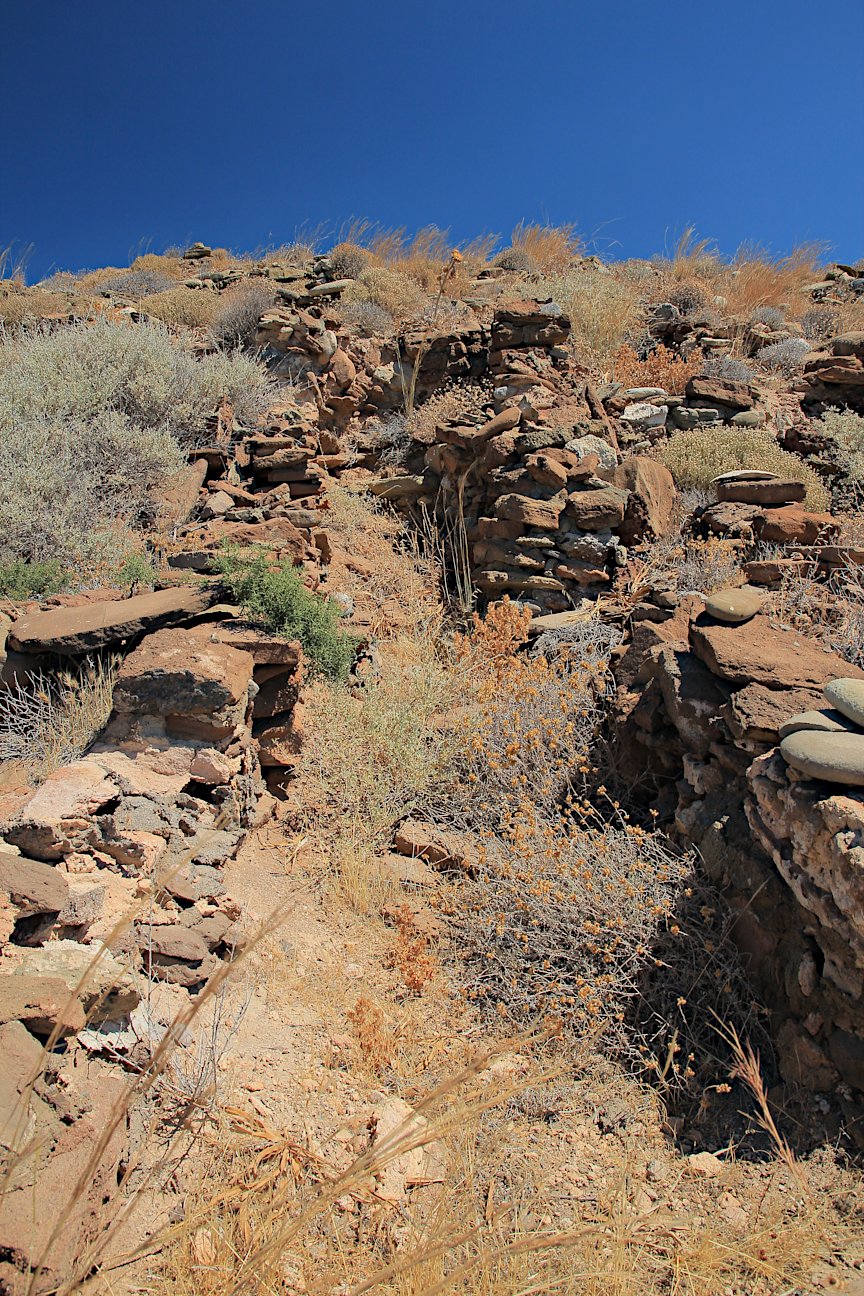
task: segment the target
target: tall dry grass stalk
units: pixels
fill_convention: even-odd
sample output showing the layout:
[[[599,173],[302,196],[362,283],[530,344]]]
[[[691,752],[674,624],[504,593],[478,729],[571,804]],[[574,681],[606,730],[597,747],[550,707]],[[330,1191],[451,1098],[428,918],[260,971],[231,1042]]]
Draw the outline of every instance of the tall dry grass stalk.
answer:
[[[534,269],[543,274],[555,274],[563,272],[584,249],[574,224],[570,223],[560,226],[526,222],[522,220],[514,229],[511,236],[511,247],[525,253]]]
[[[57,769],[78,759],[88,750],[109,719],[118,660],[88,659],[77,671],[66,670],[52,676],[40,671],[21,679],[16,679],[0,695],[0,760],[22,761],[36,781],[42,781]]]

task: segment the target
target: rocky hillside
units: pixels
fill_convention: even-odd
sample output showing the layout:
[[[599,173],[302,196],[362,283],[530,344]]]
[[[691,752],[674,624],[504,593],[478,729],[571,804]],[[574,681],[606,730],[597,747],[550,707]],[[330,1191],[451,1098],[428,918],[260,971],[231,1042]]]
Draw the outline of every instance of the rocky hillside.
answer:
[[[299,245],[245,258],[200,244],[117,268],[0,285],[0,622],[0,1026],[7,1066],[1,1084],[0,1292],[639,1292],[863,1291],[864,957],[864,266],[824,265],[811,253],[728,262],[689,239],[669,258],[605,264],[579,250],[571,231],[521,226],[506,249],[357,230],[325,254]]]

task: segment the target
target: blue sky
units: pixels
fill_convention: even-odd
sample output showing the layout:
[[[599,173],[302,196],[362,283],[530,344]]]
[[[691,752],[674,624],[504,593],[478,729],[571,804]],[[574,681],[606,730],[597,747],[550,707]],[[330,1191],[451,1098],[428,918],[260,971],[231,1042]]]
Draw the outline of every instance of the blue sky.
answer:
[[[412,228],[435,222],[461,240],[483,231],[508,233],[520,219],[574,223],[601,255],[647,255],[664,249],[690,224],[728,253],[747,240],[783,253],[802,240],[825,240],[842,261],[864,256],[864,2],[837,0],[825,7],[803,0],[490,0],[325,0],[4,0],[0,0],[0,246],[35,244],[27,275],[127,262],[137,252],[198,239],[243,250],[291,240],[299,226],[335,228],[352,216]]]

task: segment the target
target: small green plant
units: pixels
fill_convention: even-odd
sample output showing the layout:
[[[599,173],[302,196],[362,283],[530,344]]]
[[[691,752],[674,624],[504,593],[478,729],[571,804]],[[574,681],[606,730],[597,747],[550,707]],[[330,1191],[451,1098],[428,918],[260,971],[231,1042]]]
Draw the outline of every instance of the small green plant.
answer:
[[[152,562],[146,555],[140,552],[132,552],[126,556],[121,565],[117,568],[114,579],[120,588],[148,587],[154,584],[157,574]]]
[[[72,574],[57,560],[53,559],[42,561],[28,562],[18,558],[11,561],[0,564],[0,596],[17,600],[31,597],[58,593],[69,585]]]
[[[227,547],[216,561],[216,568],[225,579],[233,595],[250,617],[261,622],[272,632],[300,642],[314,669],[331,679],[342,680],[347,677],[356,651],[356,641],[339,626],[339,609],[334,602],[317,596],[306,589],[297,570],[286,560],[273,568],[264,552],[249,556]]]

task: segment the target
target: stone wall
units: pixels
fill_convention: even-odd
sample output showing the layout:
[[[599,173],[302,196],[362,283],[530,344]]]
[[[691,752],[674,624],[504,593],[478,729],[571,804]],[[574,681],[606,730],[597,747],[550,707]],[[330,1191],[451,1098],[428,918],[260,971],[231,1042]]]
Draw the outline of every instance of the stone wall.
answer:
[[[837,677],[864,678],[863,673],[802,635],[776,627],[765,613],[739,624],[725,624],[710,614],[701,598],[658,594],[635,609],[631,642],[617,663],[617,734],[622,776],[661,812],[682,844],[697,848],[702,866],[726,897],[734,914],[734,938],[746,956],[759,993],[770,1009],[779,1062],[785,1077],[819,1092],[837,1089],[855,1120],[864,1113],[864,939],[864,793],[810,778],[790,766],[779,751],[780,728],[802,711],[825,709],[824,686]]]

